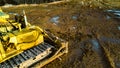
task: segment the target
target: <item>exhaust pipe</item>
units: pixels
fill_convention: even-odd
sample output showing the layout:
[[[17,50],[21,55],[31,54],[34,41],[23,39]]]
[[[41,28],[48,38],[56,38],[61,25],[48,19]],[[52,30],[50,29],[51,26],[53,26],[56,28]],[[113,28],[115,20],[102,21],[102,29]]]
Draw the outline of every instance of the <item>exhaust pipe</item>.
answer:
[[[25,23],[26,27],[28,24],[27,19],[24,9],[23,12]]]

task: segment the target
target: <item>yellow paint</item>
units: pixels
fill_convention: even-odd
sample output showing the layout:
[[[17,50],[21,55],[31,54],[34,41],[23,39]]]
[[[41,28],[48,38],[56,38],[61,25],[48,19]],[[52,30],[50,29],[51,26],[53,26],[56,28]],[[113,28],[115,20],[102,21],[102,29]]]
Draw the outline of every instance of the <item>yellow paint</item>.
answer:
[[[11,32],[6,32],[5,36],[4,34],[3,36],[3,40],[7,42],[5,42],[1,43],[0,41],[0,63],[3,62],[8,59],[15,56],[16,55],[24,51],[25,50],[26,50],[39,44],[43,42],[44,42],[44,37],[43,39],[44,34],[42,34],[42,32],[40,31],[42,31],[39,27],[35,27],[31,28],[31,25],[30,27],[24,28],[20,30],[15,30]],[[7,47],[6,49],[4,48]],[[10,47],[11,46],[13,47]]]
[[[46,61],[42,62],[40,66],[43,66],[48,63],[52,61],[65,53],[69,52],[68,51],[68,42],[64,42],[59,40],[61,39],[57,38],[54,40],[52,39],[45,33],[44,32],[40,27],[36,26],[32,26],[28,23],[29,24],[26,28],[22,28],[21,25],[23,24],[14,21],[8,21],[5,19],[9,17],[5,16],[7,17],[0,16],[0,26],[1,24],[2,23],[2,25],[6,25],[4,26],[2,26],[0,27],[0,31],[2,36],[0,38],[0,63],[4,62],[4,61],[8,60],[13,57],[23,52],[28,49],[38,45],[43,42],[44,42],[45,38],[44,40],[45,37],[48,41],[51,41],[55,43],[55,45],[59,45],[54,47],[56,47],[56,49],[58,49],[52,57],[51,57]],[[3,24],[4,22],[5,22],[9,23],[9,24],[9,25]],[[2,12],[1,8],[0,7],[0,12]],[[10,23],[9,22],[12,22]]]

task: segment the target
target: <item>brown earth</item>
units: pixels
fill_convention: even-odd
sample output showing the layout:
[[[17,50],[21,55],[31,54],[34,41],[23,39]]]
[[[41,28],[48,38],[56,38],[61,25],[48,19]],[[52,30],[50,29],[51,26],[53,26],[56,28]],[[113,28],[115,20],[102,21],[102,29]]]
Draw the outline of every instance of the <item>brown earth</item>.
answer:
[[[119,19],[111,18],[112,19],[107,19],[107,12],[103,12],[108,9],[95,7],[81,6],[81,5],[65,3],[65,4],[50,5],[40,6],[14,7],[7,9],[8,8],[4,8],[4,11],[9,12],[16,12],[21,13],[22,10],[25,9],[28,19],[29,22],[35,25],[39,25],[41,28],[49,30],[54,34],[57,36],[66,40],[69,42],[69,53],[64,55],[45,66],[42,68],[120,68],[120,46],[120,30],[118,30],[118,28],[120,25]],[[56,21],[52,21],[52,19],[56,16],[57,23],[55,23]],[[33,67],[39,68],[39,63],[38,63]]]

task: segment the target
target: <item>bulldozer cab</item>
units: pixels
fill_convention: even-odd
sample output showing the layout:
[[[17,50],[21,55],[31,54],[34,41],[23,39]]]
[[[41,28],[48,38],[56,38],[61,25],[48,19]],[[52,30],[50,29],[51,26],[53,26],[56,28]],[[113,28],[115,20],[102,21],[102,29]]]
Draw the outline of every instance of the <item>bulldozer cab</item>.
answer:
[[[23,15],[17,15],[13,16],[15,17],[15,20],[8,20],[10,16],[2,11],[1,7],[0,9],[0,32],[6,32],[16,30],[16,29],[21,31],[22,28],[26,28],[27,24],[27,23],[26,19],[27,21],[26,16],[24,11]]]
[[[15,15],[15,21],[21,24],[21,28],[25,28],[26,26],[25,22],[24,17],[23,15]]]

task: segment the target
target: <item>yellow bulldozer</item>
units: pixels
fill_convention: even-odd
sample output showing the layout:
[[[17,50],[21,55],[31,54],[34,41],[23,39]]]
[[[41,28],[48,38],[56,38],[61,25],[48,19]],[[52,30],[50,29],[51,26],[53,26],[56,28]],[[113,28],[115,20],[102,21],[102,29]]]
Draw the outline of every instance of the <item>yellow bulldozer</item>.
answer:
[[[40,63],[39,68],[40,68],[47,64],[51,62],[62,55],[68,52],[68,42],[57,37],[53,35],[53,34],[42,29],[38,26],[32,25],[29,23],[27,21],[26,15],[24,11],[23,10],[23,15],[15,15],[14,18],[15,18],[14,20],[10,20],[9,18],[10,16],[2,11],[2,9],[0,9],[0,68],[27,68],[32,65],[38,62]]]

